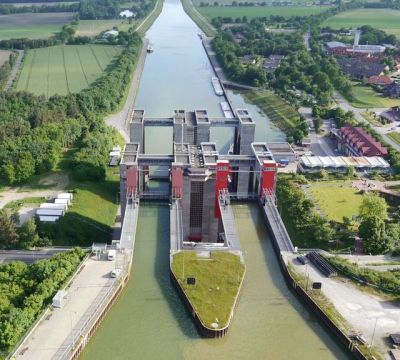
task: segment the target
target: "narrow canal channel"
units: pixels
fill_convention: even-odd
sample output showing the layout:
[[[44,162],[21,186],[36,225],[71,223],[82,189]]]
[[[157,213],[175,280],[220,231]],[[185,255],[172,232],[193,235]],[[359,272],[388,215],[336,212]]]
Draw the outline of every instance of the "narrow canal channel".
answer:
[[[231,329],[227,337],[220,339],[204,339],[200,337],[188,313],[169,280],[169,205],[141,204],[131,279],[126,289],[88,345],[81,358],[85,360],[128,359],[347,359],[347,356],[304,305],[289,291],[285,283],[263,221],[255,204],[235,205],[234,210],[247,268],[245,283]],[[186,109],[207,108],[212,116],[221,116],[218,97],[214,95],[210,82],[212,70],[197,35],[199,29],[184,12],[179,0],[166,0],[162,13],[147,34],[156,51],[147,58],[137,100],[136,108],[143,108],[150,117],[170,115],[175,108]],[[146,152],[171,152],[171,134],[168,129],[150,128],[146,135]],[[257,123],[257,140],[281,140],[284,136],[257,112],[257,108],[246,105],[251,111]],[[232,136],[227,130],[214,132],[213,137],[222,149]],[[238,107],[245,103],[240,94],[230,94],[234,103]]]

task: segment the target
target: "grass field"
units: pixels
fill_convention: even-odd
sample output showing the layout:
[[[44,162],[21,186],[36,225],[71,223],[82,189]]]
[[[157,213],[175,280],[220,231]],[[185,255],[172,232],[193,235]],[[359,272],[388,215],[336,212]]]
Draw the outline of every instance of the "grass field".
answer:
[[[398,132],[392,132],[385,134],[391,139],[400,145],[400,133]]]
[[[47,38],[60,31],[63,25],[72,21],[74,14],[72,13],[25,13],[27,14],[22,14],[0,15],[0,40],[15,38],[25,38],[36,39]]]
[[[121,52],[121,48],[116,46],[100,45],[71,45],[69,46],[57,46],[53,47],[28,50],[16,87],[16,91],[28,91],[38,95],[43,94],[48,97],[55,94],[64,95],[68,93],[74,93],[78,92],[92,83],[101,76],[106,68],[115,57]]]
[[[11,55],[11,51],[7,50],[0,50],[0,67],[6,62],[9,60],[9,56]]]
[[[277,127],[284,131],[290,129],[294,128],[296,119],[298,119],[299,115],[297,111],[272,92],[268,91],[263,91],[261,92],[242,92],[245,98],[259,107],[271,120]]]
[[[354,100],[350,101],[353,106],[358,108],[387,107],[391,107],[400,105],[400,99],[393,99],[385,97],[378,93],[369,86],[359,85],[353,85],[352,90],[354,96]]]
[[[324,24],[324,26],[329,26],[336,29],[350,27],[359,27],[365,25],[369,25],[383,30],[390,34],[395,34],[396,36],[400,36],[400,11],[391,9],[358,9],[353,11],[343,12],[337,15],[328,19]]]
[[[218,323],[220,328],[224,327],[227,323],[233,307],[245,269],[244,265],[240,262],[240,258],[233,254],[222,252],[211,252],[209,257],[199,257],[196,252],[191,252],[185,251],[174,255],[172,269],[180,284],[205,325],[209,327],[214,323]],[[195,285],[187,285],[186,281],[187,277],[193,277],[197,280]]]
[[[327,7],[312,6],[306,7],[302,6],[274,7],[244,7],[221,6],[217,7],[197,7],[198,11],[209,20],[216,17],[230,17],[234,18],[246,16],[249,19],[260,17],[268,17],[272,15],[279,15],[288,18],[292,16],[307,16],[320,13],[326,10]]]
[[[113,19],[109,20],[80,20],[77,28],[76,35],[79,36],[88,36],[93,37],[104,31],[109,30],[115,27],[122,31],[127,31],[131,27],[135,25],[134,19],[130,24],[129,20]]]
[[[357,193],[356,189],[351,187],[351,182],[341,181],[329,181],[325,182],[319,182],[311,184],[310,191],[313,199],[323,214],[327,216],[328,220],[333,220],[341,223],[344,216],[349,217],[351,219],[353,215],[357,215],[362,201],[362,195]]]

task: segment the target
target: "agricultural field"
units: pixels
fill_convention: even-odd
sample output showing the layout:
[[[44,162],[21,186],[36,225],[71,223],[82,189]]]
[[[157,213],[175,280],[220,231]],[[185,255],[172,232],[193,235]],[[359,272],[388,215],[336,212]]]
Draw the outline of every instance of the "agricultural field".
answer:
[[[343,217],[345,216],[351,219],[353,215],[357,215],[362,201],[362,195],[357,192],[359,191],[351,186],[351,182],[341,181],[327,181],[310,184],[306,192],[310,194],[317,207],[328,219],[341,223],[343,221]]]
[[[351,103],[354,107],[363,108],[367,108],[378,107],[376,108],[399,106],[400,104],[400,99],[393,99],[385,97],[368,86],[362,85],[353,85],[352,90],[354,98]]]
[[[77,28],[76,35],[79,36],[86,36],[93,37],[104,31],[110,30],[115,27],[119,30],[126,31],[131,27],[135,25],[135,19],[130,24],[129,20],[115,19],[111,19],[109,20],[80,20]]]
[[[320,13],[326,10],[329,7],[315,6],[311,6],[307,7],[303,6],[270,7],[252,6],[221,6],[217,7],[197,7],[197,10],[210,21],[212,19],[218,17],[230,17],[234,18],[246,16],[249,19],[260,17],[268,17],[272,15],[279,15],[288,18],[292,16],[307,16]]]
[[[0,67],[6,62],[9,60],[9,56],[11,55],[11,51],[5,50],[0,50]]]
[[[62,95],[78,92],[92,83],[101,76],[106,68],[121,51],[121,47],[105,45],[71,45],[69,46],[58,46],[28,50],[24,62],[22,70],[17,82],[16,87],[16,91],[28,91],[38,95],[44,95],[47,97],[57,94]]]
[[[0,40],[15,38],[22,38],[39,39],[51,37],[56,33],[60,31],[62,26],[72,21],[75,13],[25,13],[27,14],[22,14],[0,15]]]
[[[393,34],[400,37],[400,11],[391,9],[358,9],[356,10],[340,13],[335,16],[328,19],[324,24],[324,26],[329,26],[336,29],[352,27],[355,28],[365,25],[369,25],[382,30],[390,34]]]

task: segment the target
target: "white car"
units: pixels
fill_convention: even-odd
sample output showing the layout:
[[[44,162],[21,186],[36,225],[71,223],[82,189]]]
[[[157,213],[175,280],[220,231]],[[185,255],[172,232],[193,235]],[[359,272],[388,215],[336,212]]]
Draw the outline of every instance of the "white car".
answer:
[[[116,278],[120,276],[121,274],[121,269],[117,268],[115,269],[110,272],[110,276],[113,278]]]

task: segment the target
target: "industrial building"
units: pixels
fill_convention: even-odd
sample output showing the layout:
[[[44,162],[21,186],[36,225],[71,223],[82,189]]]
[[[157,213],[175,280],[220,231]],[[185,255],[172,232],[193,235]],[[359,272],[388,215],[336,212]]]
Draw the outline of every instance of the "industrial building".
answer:
[[[138,200],[167,199],[173,202],[179,200],[180,226],[182,246],[184,242],[205,243],[221,243],[234,245],[235,240],[227,241],[227,231],[234,230],[234,219],[229,220],[224,212],[231,199],[258,199],[266,195],[271,196],[274,192],[277,166],[274,157],[267,144],[255,142],[255,124],[247,109],[237,109],[234,118],[210,118],[206,110],[197,110],[190,112],[182,110],[176,110],[171,118],[157,119],[145,118],[144,110],[134,110],[131,115],[130,129],[131,141],[125,146],[120,164],[121,181],[120,186],[122,215],[129,204],[135,204]],[[173,146],[171,154],[143,154],[145,126],[156,126],[165,125],[173,127]],[[210,126],[226,126],[235,128],[233,145],[229,154],[220,154],[215,143],[210,141]],[[149,175],[153,166],[164,167],[170,182],[169,191],[162,193],[148,189]],[[293,151],[284,144],[279,144],[275,147],[287,157]],[[229,229],[223,224],[229,221],[233,222]]]

